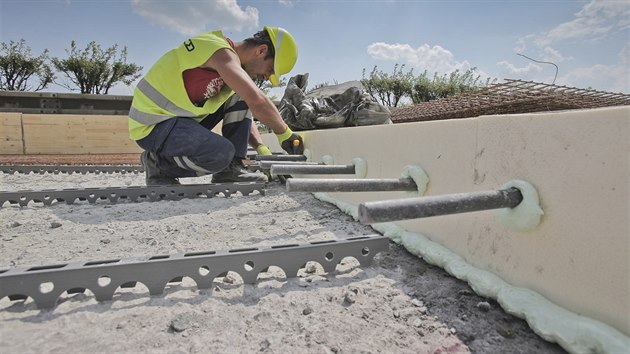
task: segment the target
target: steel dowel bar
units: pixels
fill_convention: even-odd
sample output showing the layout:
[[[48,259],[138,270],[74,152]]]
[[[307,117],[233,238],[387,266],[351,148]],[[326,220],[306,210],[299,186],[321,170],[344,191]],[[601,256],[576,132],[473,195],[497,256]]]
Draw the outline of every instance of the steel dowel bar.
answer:
[[[302,155],[286,155],[282,154],[284,155],[256,155],[256,157],[255,157],[257,161],[306,161],[306,156]]]
[[[355,165],[289,165],[277,164],[271,166],[271,175],[281,175],[304,174],[355,174]]]
[[[367,224],[419,218],[452,214],[494,209],[503,208],[513,208],[521,202],[523,197],[519,189],[514,187],[504,190],[452,194],[437,196],[421,197],[369,202],[361,203],[358,208],[360,222]]]
[[[386,191],[417,191],[417,186],[411,178],[397,179],[310,179],[292,178],[287,180],[286,187],[286,192],[353,192]]]
[[[270,170],[271,166],[279,164],[286,165],[323,165],[323,163],[314,162],[298,161],[260,161],[260,168],[263,170]]]

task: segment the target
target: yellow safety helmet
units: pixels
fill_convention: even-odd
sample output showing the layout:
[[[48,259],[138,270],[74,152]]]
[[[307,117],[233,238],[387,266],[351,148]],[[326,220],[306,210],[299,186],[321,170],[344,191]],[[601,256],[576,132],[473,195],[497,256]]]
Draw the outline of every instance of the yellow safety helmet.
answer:
[[[292,35],[284,29],[280,27],[275,27],[263,26],[269,35],[275,50],[274,67],[274,73],[269,79],[274,87],[278,87],[280,76],[289,73],[294,66],[297,60],[298,51],[297,50],[297,45]]]

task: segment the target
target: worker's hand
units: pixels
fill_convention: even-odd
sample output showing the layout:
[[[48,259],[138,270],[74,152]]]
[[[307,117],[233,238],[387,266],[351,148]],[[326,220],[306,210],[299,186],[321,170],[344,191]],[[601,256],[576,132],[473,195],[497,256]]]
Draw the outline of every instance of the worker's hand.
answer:
[[[281,146],[287,153],[297,155],[302,155],[304,151],[304,146],[302,138],[298,134],[294,133],[291,129],[287,127],[286,131],[281,134],[277,134],[278,140]]]
[[[263,144],[256,146],[256,148],[257,154],[262,155],[272,155],[272,153],[269,148],[269,147]]]

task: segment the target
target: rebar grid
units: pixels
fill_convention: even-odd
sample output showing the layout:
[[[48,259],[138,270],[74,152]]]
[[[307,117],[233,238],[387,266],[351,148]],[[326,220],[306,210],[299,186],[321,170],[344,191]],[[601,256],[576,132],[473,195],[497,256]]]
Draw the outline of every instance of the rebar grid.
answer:
[[[507,79],[505,83],[497,84],[445,98],[422,103],[409,107],[393,110],[391,119],[396,123],[445,119],[474,117],[482,115],[521,113],[607,107],[623,105],[630,105],[630,95],[592,90],[527,81]]]

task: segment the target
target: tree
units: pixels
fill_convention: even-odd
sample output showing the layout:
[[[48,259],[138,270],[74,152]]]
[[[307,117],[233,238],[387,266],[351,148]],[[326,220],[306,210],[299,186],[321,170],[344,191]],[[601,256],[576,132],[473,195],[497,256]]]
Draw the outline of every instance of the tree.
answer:
[[[60,85],[71,90],[76,90],[77,86],[81,93],[102,94],[107,94],[110,88],[117,83],[121,82],[128,86],[135,80],[141,76],[140,72],[143,68],[135,64],[126,62],[127,52],[126,46],[118,54],[118,46],[117,44],[105,50],[93,41],[88,44],[86,48],[82,51],[78,49],[75,41],[72,41],[70,49],[66,49],[69,58],[64,59],[52,58],[52,62],[56,69],[64,73],[73,85],[69,85],[65,83],[60,83]]]
[[[365,77],[365,70],[364,68],[361,82],[368,94],[376,101],[388,107],[396,107],[402,98],[406,96],[410,97],[413,83],[413,68],[406,73],[404,71],[405,64],[401,65],[396,64],[391,75],[377,69],[377,66],[374,67],[368,78]]]
[[[14,91],[28,91],[33,88],[29,84],[29,80],[35,76],[39,78],[39,83],[34,87],[33,91],[38,91],[43,89],[55,79],[55,77],[50,66],[46,63],[48,59],[48,51],[46,48],[42,54],[36,57],[32,56],[30,47],[26,45],[25,39],[22,39],[18,42],[10,41],[9,44],[2,42],[0,50],[0,89]]]
[[[480,75],[476,74],[476,68],[467,69],[463,74],[459,69],[447,74],[439,75],[436,72],[430,80],[426,70],[420,75],[416,77],[413,73],[413,69],[404,72],[404,64],[399,66],[397,63],[391,75],[380,70],[375,66],[367,79],[365,76],[365,68],[363,71],[363,78],[361,81],[365,89],[372,98],[380,103],[389,107],[397,107],[403,97],[409,98],[415,104],[449,96],[487,86],[492,83],[496,82],[496,79],[487,78],[484,83]]]
[[[273,101],[274,100],[278,100],[277,96],[271,93],[271,89],[274,88],[272,85],[271,81],[267,80],[254,79],[255,82],[258,88]],[[283,87],[287,85],[287,80],[283,77],[279,80],[277,88],[279,88]]]
[[[468,91],[474,90],[489,85],[497,80],[488,78],[483,82],[480,75],[476,75],[476,68],[471,68],[462,73],[458,69],[449,74],[445,74],[440,77],[436,72],[431,80],[428,79],[426,70],[419,76],[414,79],[412,91],[410,97],[415,104],[432,100],[442,98]]]

